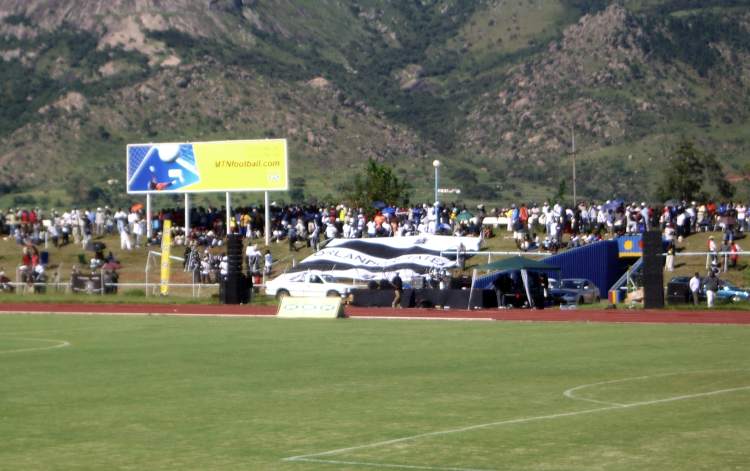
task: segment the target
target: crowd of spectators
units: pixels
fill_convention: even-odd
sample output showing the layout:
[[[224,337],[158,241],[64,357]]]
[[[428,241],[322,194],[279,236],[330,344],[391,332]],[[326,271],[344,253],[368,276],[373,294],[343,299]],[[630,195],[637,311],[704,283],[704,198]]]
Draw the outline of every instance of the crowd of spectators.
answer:
[[[736,231],[743,232],[748,229],[750,207],[740,203],[728,203],[671,201],[657,205],[613,200],[600,203],[583,201],[572,207],[557,203],[521,204],[487,210],[481,204],[470,209],[463,205],[451,204],[443,206],[423,204],[400,207],[355,208],[344,205],[279,205],[272,203],[270,207],[270,234],[273,243],[286,243],[292,252],[305,245],[317,251],[324,240],[334,238],[393,237],[428,233],[491,238],[505,229],[511,233],[518,249],[550,251],[582,246],[599,240],[658,228],[672,245],[695,231],[724,231],[724,246],[729,247]],[[44,264],[40,262],[36,246],[43,243],[56,247],[79,243],[83,250],[91,246],[93,237],[119,234],[120,250],[127,250],[160,243],[164,219],[172,220],[172,237],[175,245],[185,246],[185,265],[200,281],[211,282],[220,274],[222,257],[208,250],[221,246],[228,230],[249,239],[248,247],[251,272],[262,271],[269,273],[273,261],[268,253],[261,255],[254,240],[264,238],[265,215],[263,206],[234,207],[227,225],[225,207],[191,208],[189,233],[185,233],[184,208],[159,209],[151,217],[151,231],[147,231],[144,207],[138,204],[126,209],[105,207],[45,211],[39,208],[8,210],[0,221],[0,233],[12,237],[23,249],[22,269],[26,280],[44,279]]]

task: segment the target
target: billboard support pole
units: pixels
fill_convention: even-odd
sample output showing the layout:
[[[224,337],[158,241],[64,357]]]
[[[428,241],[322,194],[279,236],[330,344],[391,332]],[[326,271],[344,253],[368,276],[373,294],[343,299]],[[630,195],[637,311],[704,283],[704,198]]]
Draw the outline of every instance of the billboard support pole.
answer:
[[[230,233],[231,225],[231,197],[229,192],[226,192],[226,200],[225,204],[226,208],[226,233],[228,234]]]
[[[152,218],[151,207],[151,194],[147,192],[146,197],[146,231],[147,239],[152,239],[152,223],[151,216]]]
[[[186,239],[190,233],[190,203],[189,194],[185,192],[184,197],[184,231]]]
[[[264,228],[265,244],[267,247],[270,243],[270,217],[269,198],[268,191],[265,191],[264,194]]]

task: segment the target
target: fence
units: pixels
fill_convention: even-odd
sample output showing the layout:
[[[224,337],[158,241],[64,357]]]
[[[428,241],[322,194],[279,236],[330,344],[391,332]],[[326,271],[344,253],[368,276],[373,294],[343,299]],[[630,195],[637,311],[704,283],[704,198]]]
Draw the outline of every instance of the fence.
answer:
[[[100,276],[92,277],[86,276],[78,279],[65,282],[59,281],[35,281],[29,282],[19,281],[5,283],[4,287],[12,287],[12,291],[21,294],[33,294],[58,293],[62,294],[77,293],[84,295],[95,295],[108,296],[113,295],[122,296],[142,294],[134,291],[140,289],[145,296],[154,295],[159,295],[161,283],[122,283],[104,282]],[[169,283],[170,295],[181,297],[204,298],[209,298],[219,293],[219,283]]]

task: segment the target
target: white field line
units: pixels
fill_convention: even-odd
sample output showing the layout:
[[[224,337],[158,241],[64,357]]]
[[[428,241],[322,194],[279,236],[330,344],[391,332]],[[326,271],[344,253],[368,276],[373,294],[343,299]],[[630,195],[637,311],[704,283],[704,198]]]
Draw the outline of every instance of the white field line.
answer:
[[[48,350],[68,347],[72,346],[70,342],[64,340],[50,339],[26,338],[15,337],[7,336],[3,336],[6,338],[12,338],[18,340],[28,341],[35,342],[45,342],[56,343],[53,345],[42,347],[34,347],[11,350],[0,350],[0,354],[5,354],[26,352]]]
[[[563,395],[571,399],[607,405],[620,406],[624,407],[628,404],[622,404],[609,401],[603,401],[579,396],[573,393],[581,390],[603,385],[614,384],[633,381],[639,381],[648,379],[682,375],[698,374],[705,373],[732,372],[745,372],[750,371],[750,369],[739,369],[733,368],[731,369],[721,369],[701,370],[677,372],[665,373],[659,374],[625,378],[581,385],[569,389],[563,392]]]
[[[569,412],[505,420],[439,431],[425,433],[389,440],[343,448],[316,453],[283,458],[283,461],[301,462],[314,460],[315,462],[335,464],[344,464],[331,460],[325,460],[317,457],[330,456],[363,449],[381,447],[420,439],[470,431],[486,428],[570,417],[607,411],[653,405],[717,395],[741,391],[750,390],[750,386],[741,386],[743,387],[732,388],[646,401],[624,404],[613,404],[608,406]],[[468,468],[413,467],[408,465],[388,464],[360,462],[346,462],[350,465],[373,466],[406,469],[422,469],[468,471]],[[621,381],[633,380],[630,378],[625,380],[614,380]]]
[[[437,317],[427,316],[423,317],[391,316],[379,316],[357,315],[355,316],[348,316],[348,318],[355,320],[359,319],[366,320],[414,320],[418,321],[422,320],[453,321],[486,322],[494,322],[495,320],[491,318],[469,317],[456,317],[452,318],[446,317]]]
[[[328,464],[340,465],[359,466],[402,469],[422,470],[435,471],[496,471],[489,469],[468,468],[446,467],[440,467],[413,465],[394,464],[370,462],[349,461],[337,460],[332,460],[309,458],[302,458],[294,460],[288,459],[286,461],[304,462]]]

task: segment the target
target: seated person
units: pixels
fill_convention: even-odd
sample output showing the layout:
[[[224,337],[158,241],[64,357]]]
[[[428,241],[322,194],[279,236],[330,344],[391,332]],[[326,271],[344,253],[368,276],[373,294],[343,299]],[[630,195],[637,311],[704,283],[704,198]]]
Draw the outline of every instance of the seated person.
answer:
[[[14,288],[12,284],[11,285],[11,280],[7,277],[5,273],[4,268],[0,267],[0,291],[10,292],[14,291]]]

